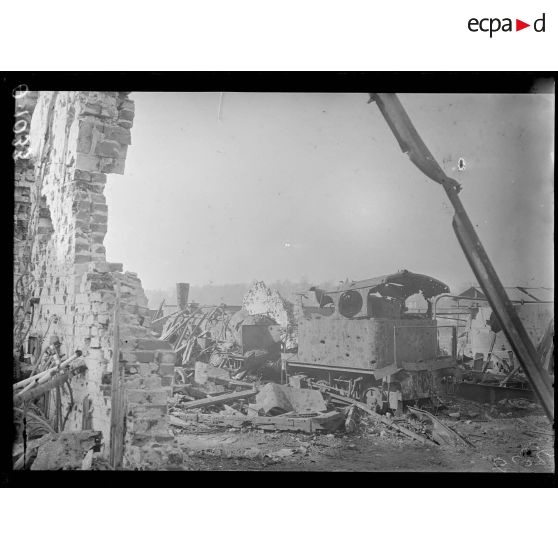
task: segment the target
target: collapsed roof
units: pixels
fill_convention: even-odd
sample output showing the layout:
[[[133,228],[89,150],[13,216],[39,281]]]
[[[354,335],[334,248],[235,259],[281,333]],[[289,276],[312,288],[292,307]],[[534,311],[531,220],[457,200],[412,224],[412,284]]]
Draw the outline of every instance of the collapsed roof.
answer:
[[[415,274],[405,269],[393,274],[357,281],[346,282],[334,291],[323,291],[313,287],[312,289],[316,294],[320,307],[322,307],[333,301],[330,295],[344,292],[348,290],[368,290],[368,294],[397,299],[403,301],[414,294],[421,293],[426,300],[443,293],[449,293],[450,289],[447,285],[432,277],[420,274]]]

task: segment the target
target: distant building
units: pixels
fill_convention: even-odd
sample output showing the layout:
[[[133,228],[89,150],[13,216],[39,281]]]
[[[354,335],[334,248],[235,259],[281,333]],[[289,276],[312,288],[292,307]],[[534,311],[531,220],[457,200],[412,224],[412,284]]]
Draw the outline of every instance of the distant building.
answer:
[[[505,290],[510,300],[515,303],[527,303],[539,302],[548,303],[554,301],[554,292],[552,288],[538,287],[505,287]],[[460,297],[468,297],[482,301],[488,301],[482,290],[479,286],[473,286],[459,294]]]
[[[552,288],[536,287],[505,287],[506,292],[533,343],[537,346],[554,314],[554,292]],[[457,296],[468,297],[474,300],[456,300],[459,306],[472,308],[467,327],[461,339],[461,347],[465,355],[472,357],[480,352],[486,357],[490,347],[493,334],[489,324],[492,310],[484,293],[479,286],[473,286]],[[511,349],[504,334],[501,330],[496,335],[496,339],[493,352],[500,357],[506,356]]]

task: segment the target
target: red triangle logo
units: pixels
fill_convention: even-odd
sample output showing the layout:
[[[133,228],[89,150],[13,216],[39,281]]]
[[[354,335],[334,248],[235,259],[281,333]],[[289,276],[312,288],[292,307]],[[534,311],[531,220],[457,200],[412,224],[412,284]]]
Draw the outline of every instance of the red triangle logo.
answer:
[[[516,31],[519,31],[528,27],[530,27],[530,24],[523,22],[522,20],[516,19]]]

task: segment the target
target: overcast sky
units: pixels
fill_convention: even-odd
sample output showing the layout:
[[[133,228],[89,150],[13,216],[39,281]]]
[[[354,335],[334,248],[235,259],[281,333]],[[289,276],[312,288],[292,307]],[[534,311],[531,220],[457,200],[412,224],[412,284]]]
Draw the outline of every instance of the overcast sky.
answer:
[[[475,280],[451,228],[452,212],[442,187],[429,180],[403,155],[376,105],[367,103],[367,94],[305,93],[224,93],[219,117],[220,93],[132,93],[137,108],[124,176],[110,175],[106,190],[109,208],[107,259],[138,273],[146,289],[166,288],[182,281],[198,285],[306,278],[317,283],[323,280],[363,279],[404,269],[431,275],[455,287]],[[401,100],[421,136],[447,173],[462,182],[461,198],[504,285],[552,286],[554,99],[548,95],[469,95],[401,94]],[[458,158],[465,159],[465,171],[457,172]]]

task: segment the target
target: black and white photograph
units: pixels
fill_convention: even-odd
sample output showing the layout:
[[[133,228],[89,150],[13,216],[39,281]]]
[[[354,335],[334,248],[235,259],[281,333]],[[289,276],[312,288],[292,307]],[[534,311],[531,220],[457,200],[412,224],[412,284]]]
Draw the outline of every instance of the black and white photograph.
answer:
[[[454,74],[439,75],[439,90],[431,77],[408,73],[402,90],[372,72],[358,76],[358,88],[348,75],[331,72],[336,87],[291,87],[298,77],[274,76],[271,85],[258,73],[239,86],[197,85],[197,76],[183,74],[182,87],[156,89],[159,78],[145,72],[146,87],[135,87],[137,75],[126,85],[126,74],[103,76],[96,91],[90,74],[81,89],[48,77],[48,86],[38,87],[45,75],[25,77],[11,89],[13,120],[13,355],[11,428],[4,425],[11,454],[11,472],[23,483],[37,471],[81,471],[86,479],[107,471],[149,472],[276,472],[459,473],[554,475],[554,80],[547,75],[518,75],[522,87],[489,87],[501,79],[492,75],[486,90],[448,89],[447,81],[467,81]]]
[[[556,495],[554,346],[554,293],[556,58],[558,47],[554,3],[548,1],[470,0],[465,3],[350,0],[227,0],[89,3],[29,0],[0,5],[0,158],[4,186],[5,295],[12,298],[0,385],[0,528],[2,555],[51,558],[79,552],[80,557],[325,558],[523,558],[552,556]]]

